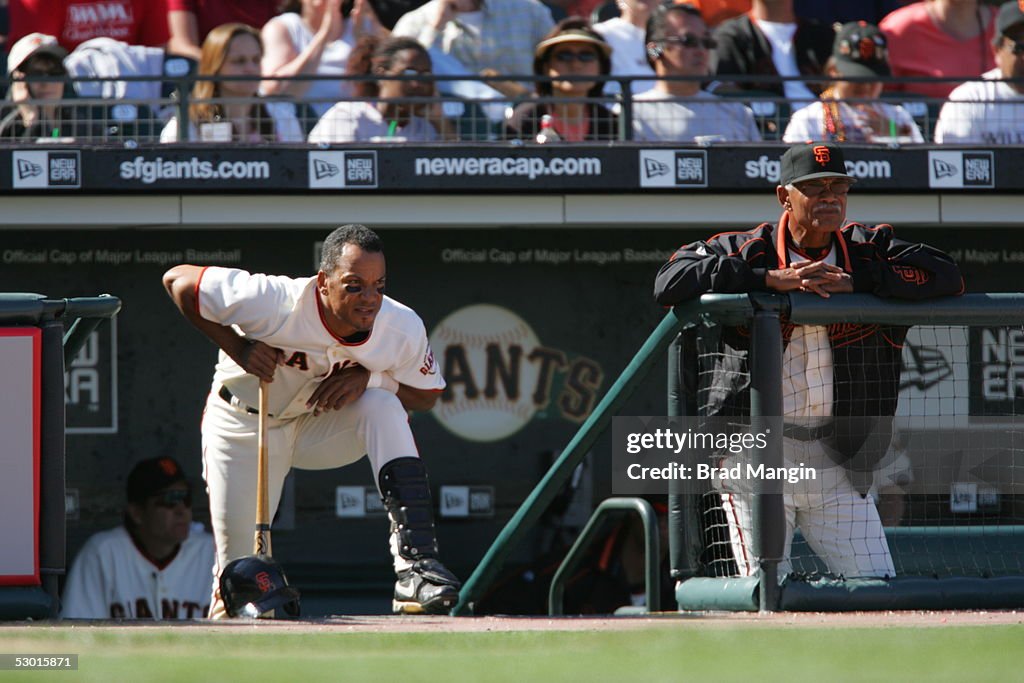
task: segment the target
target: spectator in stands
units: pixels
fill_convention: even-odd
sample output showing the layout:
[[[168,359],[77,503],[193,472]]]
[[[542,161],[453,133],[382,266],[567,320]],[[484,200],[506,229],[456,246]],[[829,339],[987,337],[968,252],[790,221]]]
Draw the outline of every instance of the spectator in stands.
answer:
[[[987,5],[982,6],[978,0],[926,0],[908,5],[889,14],[878,24],[889,40],[889,58],[894,76],[913,78],[955,77],[961,80],[977,77],[995,66],[990,46],[995,34],[994,24],[995,8]],[[895,83],[891,89],[907,91],[934,98],[945,98],[958,83],[954,81]]]
[[[584,101],[583,98],[601,98],[605,78],[611,70],[611,48],[600,35],[593,30],[586,21],[578,17],[571,17],[558,23],[546,37],[537,44],[534,53],[533,74],[548,77],[535,83],[537,99],[517,105],[506,123],[507,135],[512,138],[534,140],[540,130],[542,117],[550,114],[553,128],[561,140],[574,142],[618,139],[618,118],[599,101]],[[562,76],[593,76],[593,81],[563,81]]]
[[[267,22],[261,31],[266,51],[262,66],[264,80],[262,91],[268,95],[286,94],[306,101],[318,116],[322,116],[335,102],[351,94],[351,85],[340,78],[345,74],[352,49],[360,35],[387,35],[387,31],[380,25],[368,0],[356,0],[348,17],[343,15],[341,0],[292,0],[286,7],[285,12]],[[289,78],[312,75],[332,78],[319,80],[274,80],[273,77]]]
[[[212,142],[301,142],[304,136],[291,104],[284,102],[271,103],[259,100],[259,81],[254,78],[260,76],[260,61],[263,54],[259,31],[245,24],[224,24],[211,31],[204,42],[198,70],[199,76],[220,76],[218,80],[198,80],[192,90],[192,103],[189,109],[189,139]],[[173,117],[161,133],[160,142],[175,142],[179,140],[180,121]]]
[[[432,51],[437,50],[460,63],[466,74],[522,76],[530,73],[531,66],[530,55],[533,48],[553,26],[550,9],[536,0],[429,0],[427,3],[401,17],[394,27],[393,35],[411,37]],[[511,81],[491,81],[491,86],[510,96],[522,96],[529,93],[528,84]]]
[[[32,141],[59,138],[87,138],[92,136],[94,128],[85,109],[71,106],[62,101],[65,96],[65,81],[57,79],[68,77],[62,60],[67,53],[58,43],[55,37],[41,34],[31,34],[21,38],[12,47],[8,56],[8,75],[11,79],[7,100],[0,112],[0,139]]]
[[[129,474],[126,487],[127,501],[121,526],[97,533],[88,540],[75,559],[68,576],[63,595],[62,617],[88,619],[201,619],[208,611],[214,560],[213,538],[208,532],[193,529],[192,494],[184,472],[176,461],[166,456],[140,461]]]
[[[617,0],[620,16],[595,24],[592,28],[602,36],[611,47],[612,75],[625,76],[644,77],[649,80],[635,80],[631,82],[631,92],[635,93],[648,91],[655,86],[653,69],[647,58],[644,40],[645,28],[655,0]],[[605,87],[605,93],[612,94],[620,92],[621,87],[618,81],[609,80]]]
[[[1013,0],[1000,6],[997,21],[997,33],[993,43],[997,68],[985,73],[983,81],[970,81],[959,86],[950,93],[949,100],[942,108],[936,125],[935,142],[998,145],[1024,145],[1024,53],[1024,14],[1017,0]],[[995,79],[1016,79],[1012,83]]]
[[[878,101],[883,89],[882,81],[847,81],[842,78],[887,78],[891,73],[887,57],[887,39],[875,25],[861,21],[844,24],[837,33],[832,55],[825,68],[829,77],[836,79],[821,95],[821,99],[793,113],[783,138],[785,142],[823,141],[846,142],[924,142],[924,138],[912,116],[901,106]]]
[[[844,24],[855,21],[864,21],[877,25],[880,20],[891,12],[907,4],[910,0],[859,0],[855,3],[848,0],[795,0],[794,7],[797,14],[808,19],[812,19],[826,25]]]
[[[429,98],[436,95],[432,79],[398,80],[392,77],[430,76],[432,72],[431,59],[425,48],[413,39],[394,37],[381,41],[373,37],[364,37],[358,42],[350,60],[350,73],[354,75],[372,74],[382,77],[376,81],[359,81],[354,84],[356,98],[380,98],[377,103],[349,101],[338,102],[319,121],[309,135],[309,143],[333,143],[363,141],[434,141],[441,137],[439,130],[441,126],[438,106],[428,101],[410,101],[410,98]]]
[[[752,4],[751,0],[695,0],[691,3],[700,10],[702,16],[709,27],[715,27],[725,21],[749,12]]]
[[[759,141],[761,137],[751,110],[739,102],[726,102],[702,89],[700,80],[659,80],[654,88],[634,96],[633,120],[635,139],[643,141],[691,142],[711,135],[715,141]],[[674,77],[706,77],[709,72],[711,51],[716,46],[698,9],[692,5],[664,3],[655,10],[648,22],[644,40],[647,55],[659,78]]]
[[[815,99],[821,88],[820,83],[789,80],[782,82],[735,82],[735,76],[744,75],[781,76],[787,77],[823,75],[825,64],[831,52],[834,35],[833,28],[797,16],[793,8],[793,0],[753,0],[750,13],[722,23],[713,33],[717,43],[717,74],[724,81],[734,81],[733,86],[745,90],[765,91],[797,102]]]
[[[9,0],[9,10],[11,30],[9,39],[12,43],[31,33],[37,32],[55,36],[63,48],[70,51],[83,42],[92,38],[105,37],[135,45],[162,47],[167,43],[169,35],[165,0],[66,0]]]
[[[201,46],[206,37],[213,28],[226,23],[243,23],[258,29],[278,13],[281,0],[167,0],[167,20],[170,35],[167,48],[170,52],[199,60],[201,55]]]

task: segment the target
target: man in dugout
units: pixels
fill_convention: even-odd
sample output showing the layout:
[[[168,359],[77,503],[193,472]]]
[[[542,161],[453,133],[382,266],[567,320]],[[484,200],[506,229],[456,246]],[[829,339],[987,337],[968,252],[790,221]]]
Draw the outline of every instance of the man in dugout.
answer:
[[[872,324],[796,325],[782,319],[783,456],[787,467],[805,464],[815,468],[818,476],[783,485],[787,539],[779,567],[780,581],[791,571],[790,548],[794,529],[799,527],[812,550],[821,558],[832,575],[847,577],[893,577],[896,572],[870,488],[872,463],[863,460],[873,450],[885,451],[897,403],[902,347],[907,327]],[[724,233],[680,247],[656,275],[655,298],[659,304],[672,305],[698,298],[704,293],[809,292],[827,299],[836,293],[861,292],[894,299],[917,300],[963,293],[963,281],[957,264],[934,247],[897,240],[891,225],[868,226],[846,220],[848,193],[856,180],[847,174],[842,148],[831,142],[792,145],[781,158],[781,180],[775,191],[782,213],[777,223],[764,223],[750,230]],[[743,371],[750,352],[750,331],[739,328],[723,329],[714,366],[701,373],[712,385],[701,414],[725,416],[749,415],[749,377]],[[754,482],[715,480],[729,525],[731,546],[740,575],[757,575],[758,565],[749,545],[754,526]]]

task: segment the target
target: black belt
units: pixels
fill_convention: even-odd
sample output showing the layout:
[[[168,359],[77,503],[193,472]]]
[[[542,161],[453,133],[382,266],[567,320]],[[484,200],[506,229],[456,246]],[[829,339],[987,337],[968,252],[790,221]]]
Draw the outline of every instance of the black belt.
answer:
[[[259,411],[246,405],[237,399],[227,388],[228,387],[222,385],[222,386],[218,393],[219,397],[230,405],[245,410],[248,414],[258,415]]]
[[[829,423],[815,427],[811,427],[789,424],[784,424],[783,433],[785,437],[801,441],[814,441],[823,439],[831,436],[834,432],[834,423]]]

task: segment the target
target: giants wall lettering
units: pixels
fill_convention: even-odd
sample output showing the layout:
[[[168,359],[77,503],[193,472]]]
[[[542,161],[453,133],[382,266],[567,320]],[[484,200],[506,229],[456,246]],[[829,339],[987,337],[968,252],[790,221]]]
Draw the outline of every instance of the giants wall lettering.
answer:
[[[603,379],[603,370],[598,363],[588,358],[571,355],[562,350],[544,346],[528,323],[509,309],[489,304],[476,304],[458,310],[444,318],[430,335],[430,342],[440,360],[447,386],[433,413],[448,430],[470,441],[496,441],[515,434],[535,416],[558,417],[574,422],[582,422],[594,407]]]

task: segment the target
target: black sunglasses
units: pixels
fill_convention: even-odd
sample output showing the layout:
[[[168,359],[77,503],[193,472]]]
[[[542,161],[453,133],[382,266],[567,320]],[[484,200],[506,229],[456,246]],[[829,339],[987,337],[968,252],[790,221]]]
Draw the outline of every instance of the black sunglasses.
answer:
[[[661,42],[681,46],[687,48],[694,48],[701,47],[709,50],[717,48],[717,41],[713,38],[709,36],[699,36],[695,34],[688,33],[681,36],[671,36],[663,38]]]
[[[1005,38],[1006,42],[1010,45],[1010,51],[1014,56],[1018,56],[1024,55],[1024,41],[1015,41],[1009,38]]]
[[[552,56],[552,60],[561,63],[568,64],[577,61],[584,64],[596,62],[599,59],[597,53],[592,51],[578,52],[566,51],[555,52]]]
[[[168,490],[150,497],[158,507],[172,509],[179,503],[183,503],[186,508],[192,508],[192,495],[190,490]]]
[[[840,178],[829,180],[814,180],[802,182],[794,185],[800,192],[809,197],[816,197],[824,193],[826,188],[831,190],[836,196],[843,196],[849,193],[852,184],[851,180]]]

